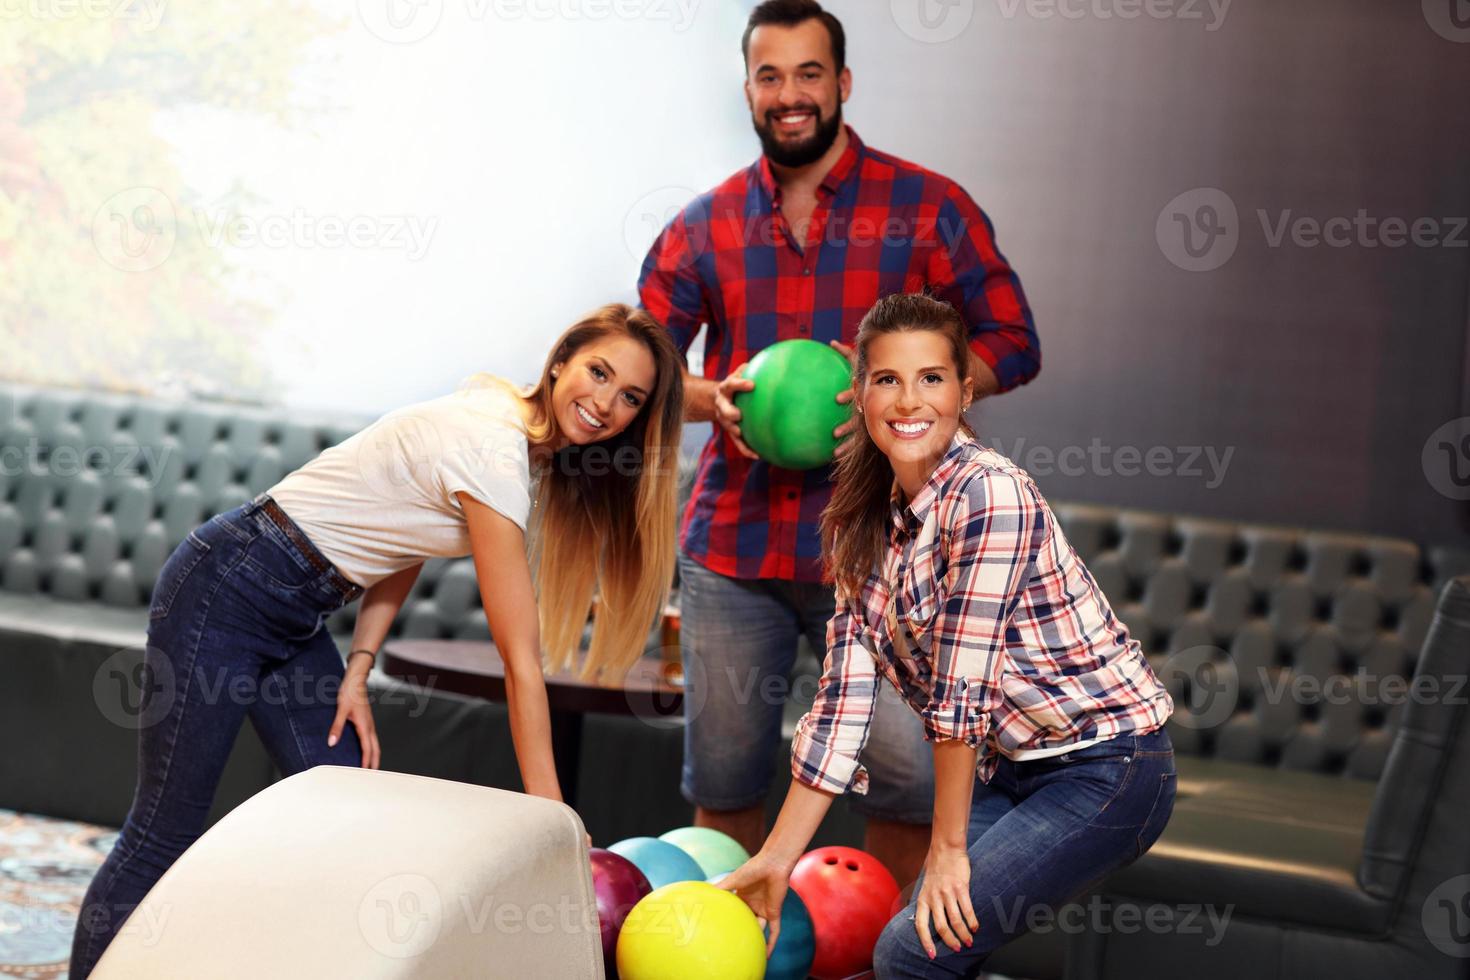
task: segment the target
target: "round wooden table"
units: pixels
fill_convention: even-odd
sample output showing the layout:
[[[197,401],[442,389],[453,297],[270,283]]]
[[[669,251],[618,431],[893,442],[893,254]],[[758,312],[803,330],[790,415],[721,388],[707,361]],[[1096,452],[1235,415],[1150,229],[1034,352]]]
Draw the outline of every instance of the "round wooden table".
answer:
[[[545,675],[555,763],[563,799],[574,808],[579,774],[583,717],[589,713],[639,717],[654,723],[674,724],[682,718],[683,688],[665,680],[661,661],[644,656],[633,664],[621,684],[602,684],[581,680],[566,672]],[[458,640],[394,640],[384,646],[380,662],[385,673],[397,679],[430,689],[445,691],[502,703],[506,700],[504,664],[493,642]]]

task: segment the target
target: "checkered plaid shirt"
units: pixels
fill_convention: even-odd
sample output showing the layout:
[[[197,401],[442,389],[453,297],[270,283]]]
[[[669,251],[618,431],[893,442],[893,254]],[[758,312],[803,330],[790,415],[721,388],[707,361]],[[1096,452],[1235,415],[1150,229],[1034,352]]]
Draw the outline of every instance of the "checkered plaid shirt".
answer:
[[[1010,460],[960,431],[922,490],[904,507],[895,485],[887,550],[878,573],[869,576],[856,603],[842,597],[828,628],[828,652],[818,697],[797,726],[792,748],[792,775],[802,783],[831,792],[867,792],[867,773],[857,760],[867,738],[880,676],[893,685],[923,721],[926,741],[959,740],[980,749],[979,777],[988,783],[998,762],[997,752],[1057,747],[1085,740],[1153,731],[1171,715],[1173,702],[1067,539],[1030,477]]]
[[[781,211],[782,195],[765,156],[693,201],[661,232],[644,261],[639,282],[640,301],[686,353],[702,324],[708,324],[702,374],[721,381],[762,349],[781,340],[801,338],[853,344],[861,317],[884,295],[926,291],[954,306],[969,325],[971,348],[996,374],[1002,392],[1027,382],[1040,370],[1040,350],[1033,319],[1017,277],[996,247],[991,222],[960,186],[947,178],[864,145],[849,126],[847,148],[821,183],[804,243],[797,242]],[[681,522],[680,543],[686,554],[715,572],[740,579],[770,578],[810,582],[822,581],[818,519],[830,496],[830,467],[795,472],[743,457],[717,426],[701,452],[691,496]]]

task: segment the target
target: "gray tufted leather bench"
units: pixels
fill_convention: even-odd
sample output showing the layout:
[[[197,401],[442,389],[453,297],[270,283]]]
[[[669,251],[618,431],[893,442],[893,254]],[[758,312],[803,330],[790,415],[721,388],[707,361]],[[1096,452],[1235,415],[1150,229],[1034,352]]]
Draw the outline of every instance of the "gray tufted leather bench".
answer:
[[[1064,529],[1177,701],[1168,729],[1179,753],[1178,799],[1169,827],[1150,853],[1099,887],[1079,931],[1054,930],[1013,943],[992,960],[991,968],[1038,977],[1191,976],[1317,977],[1464,976],[1463,963],[1432,944],[1424,924],[1433,890],[1470,870],[1470,747],[1462,720],[1470,694],[1470,578],[1470,555],[1444,547],[1423,551],[1408,541],[1187,518],[1080,505],[1055,506]],[[1209,911],[1231,915],[1224,929],[1206,925]]]
[[[149,401],[121,395],[0,385],[0,678],[0,742],[10,747],[0,758],[0,806],[119,826],[130,804],[136,771],[137,684],[152,584],[171,550],[200,522],[247,501],[323,450],[358,430],[367,420],[323,417],[311,419],[247,408]],[[373,678],[385,767],[499,786],[517,785],[514,760],[473,749],[500,740],[504,719],[498,709],[449,694],[410,694],[387,678]],[[246,724],[227,767],[211,822],[278,777],[253,729]],[[451,597],[468,566],[440,581],[450,563],[429,562],[399,624],[440,635],[443,629],[424,620],[440,587]],[[351,612],[328,623],[335,635],[350,635],[353,618]]]
[[[1462,700],[1447,696],[1470,662],[1469,554],[1392,539],[1233,523],[1083,505],[1054,504],[1064,529],[1174,695],[1179,709],[1169,728],[1180,753],[1179,801],[1167,833],[1149,854],[1096,890],[1108,914],[1185,914],[1192,905],[1231,909],[1230,925],[1215,942],[1180,925],[1160,931],[1116,926],[1040,930],[997,953],[991,968],[1034,977],[1217,976],[1301,977],[1464,976],[1462,965],[1429,942],[1421,921],[1436,886],[1470,870],[1470,750]],[[248,408],[157,402],[97,393],[0,386],[0,740],[0,806],[117,825],[126,813],[135,774],[125,678],[139,661],[151,584],[170,550],[200,521],[249,499],[367,420],[304,417]],[[374,679],[386,768],[513,788],[519,785],[501,708],[437,693],[417,702],[384,678]],[[596,839],[605,841],[686,823],[688,810],[678,796],[679,733],[620,719],[588,727],[581,798],[609,803],[582,816]],[[394,637],[488,638],[472,564],[429,561],[393,628]],[[221,788],[216,817],[277,778],[263,750],[246,725]],[[1437,682],[1441,697],[1418,702],[1392,685],[1416,680]],[[350,634],[354,609],[328,621],[334,635]]]

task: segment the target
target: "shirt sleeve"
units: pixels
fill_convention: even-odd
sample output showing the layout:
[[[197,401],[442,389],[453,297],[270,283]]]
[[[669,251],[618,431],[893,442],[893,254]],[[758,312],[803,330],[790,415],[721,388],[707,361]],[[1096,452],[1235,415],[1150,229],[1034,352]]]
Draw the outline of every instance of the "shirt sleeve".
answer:
[[[506,517],[526,531],[530,510],[529,466],[523,437],[503,418],[474,413],[478,424],[447,427],[445,444],[435,463],[435,479],[450,504],[458,508],[457,493],[462,492]]]
[[[996,246],[991,221],[962,188],[951,182],[939,210],[936,228],[938,246],[932,251],[926,272],[930,292],[958,309],[970,329],[970,347],[996,374],[1001,392],[1031,381],[1040,370],[1040,346],[1032,315],[1018,277]]]
[[[1007,628],[1032,569],[1037,548],[1045,530],[1045,515],[1033,488],[1015,475],[986,469],[969,480],[943,525],[949,532],[943,596],[933,629],[933,649],[937,650],[932,697],[921,713],[926,741],[959,740],[979,749],[988,734],[991,714],[1000,699],[1000,680],[1004,667]]]
[[[645,310],[667,329],[681,352],[686,353],[702,324],[710,321],[704,292],[695,264],[699,255],[691,231],[690,221],[703,222],[703,218],[691,218],[687,208],[669,223],[654,242],[642,265],[638,285],[640,302]]]
[[[838,794],[851,790],[862,795],[868,791],[868,773],[858,760],[867,740],[876,702],[878,676],[872,654],[863,642],[860,619],[852,613],[847,601],[839,601],[836,612],[828,624],[827,639],[828,652],[818,692],[812,707],[797,723],[792,744],[792,778],[814,788]]]

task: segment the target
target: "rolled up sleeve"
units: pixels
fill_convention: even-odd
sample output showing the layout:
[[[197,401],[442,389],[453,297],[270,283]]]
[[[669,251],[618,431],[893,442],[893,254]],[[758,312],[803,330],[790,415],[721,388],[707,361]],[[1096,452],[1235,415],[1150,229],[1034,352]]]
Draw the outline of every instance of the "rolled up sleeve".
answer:
[[[968,324],[971,349],[995,372],[1001,393],[1035,379],[1041,367],[1040,345],[1034,319],[1019,278],[996,245],[993,226],[988,217],[958,185],[950,185],[937,224],[939,246],[932,251],[926,276],[935,295],[956,307]]]
[[[1044,514],[1033,488],[1017,476],[989,469],[970,478],[962,494],[956,495],[952,513],[942,518],[949,533],[943,595],[934,628],[934,647],[937,656],[932,697],[921,713],[926,741],[960,740],[975,748],[981,747],[989,731],[991,715],[1000,698],[1000,679],[1004,669],[1007,628],[1034,566],[1035,553],[1045,534]]]
[[[877,674],[872,654],[866,646],[860,620],[851,611],[846,602],[840,602],[827,630],[827,654],[819,689],[812,707],[799,721],[794,731],[792,750],[792,775],[797,781],[823,791],[839,794],[850,791],[865,795],[868,785],[868,773],[858,760],[867,740],[876,701]]]

